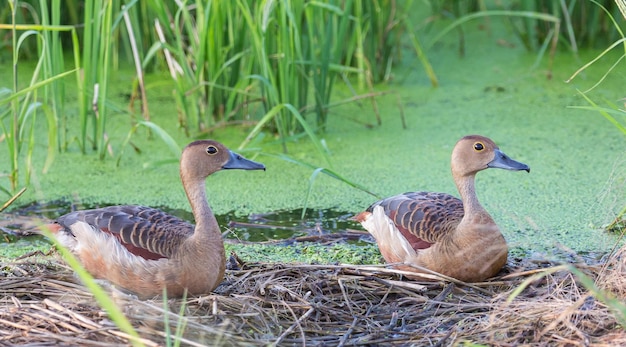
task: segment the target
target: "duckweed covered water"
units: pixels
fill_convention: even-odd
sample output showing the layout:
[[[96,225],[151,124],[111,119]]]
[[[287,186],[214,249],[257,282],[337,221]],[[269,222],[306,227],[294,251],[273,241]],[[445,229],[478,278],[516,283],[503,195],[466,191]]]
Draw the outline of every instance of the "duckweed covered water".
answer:
[[[305,137],[288,143],[288,155],[297,160],[332,169],[384,197],[408,191],[423,190],[447,192],[458,196],[450,175],[450,153],[456,141],[464,135],[475,133],[491,137],[510,157],[530,165],[531,173],[488,170],[477,175],[477,192],[480,200],[501,227],[509,243],[514,247],[550,254],[554,248],[607,252],[617,239],[601,230],[626,203],[626,143],[623,135],[596,112],[572,108],[589,104],[577,93],[594,85],[619,56],[611,53],[569,84],[563,83],[570,75],[599,52],[585,51],[576,56],[568,52],[557,52],[551,79],[547,78],[547,60],[535,66],[537,55],[525,51],[507,30],[482,32],[477,21],[466,26],[467,51],[465,57],[458,57],[454,35],[433,47],[428,54],[440,80],[440,88],[432,88],[418,61],[407,54],[394,71],[395,80],[376,88],[392,92],[377,99],[383,125],[377,127],[370,102],[353,103],[330,109],[328,131],[322,136],[331,154],[332,167],[324,161]],[[118,167],[112,158],[100,162],[95,155],[83,156],[73,144],[68,153],[58,156],[49,172],[41,175],[46,149],[45,138],[38,139],[34,162],[36,169],[31,189],[20,199],[21,203],[62,199],[85,204],[138,204],[190,211],[180,183],[177,164],[155,165],[160,160],[172,158],[165,144],[141,131],[133,139],[133,144],[140,152],[127,147]],[[210,205],[219,216],[234,211],[234,216],[264,215],[273,211],[298,210],[306,206],[315,210],[334,210],[357,214],[377,198],[324,175],[317,175],[311,195],[305,202],[313,170],[276,158],[283,149],[270,133],[241,153],[266,165],[267,172],[220,172],[206,180]],[[170,87],[162,85],[163,75],[147,75],[152,121],[167,129],[181,146],[190,141],[177,126],[177,114]],[[598,102],[619,104],[624,95],[623,82],[626,78],[626,64],[619,64],[589,96]],[[128,133],[129,121],[126,116],[111,116],[107,129],[116,155],[122,150],[119,146]],[[236,149],[250,129],[231,126],[206,135]],[[123,95],[131,86],[132,73],[118,71],[112,101],[124,104]],[[335,90],[334,100],[341,100],[352,96],[350,89],[339,85]],[[265,238],[280,237],[280,227],[266,232]],[[0,171],[7,171],[6,162],[0,159]],[[407,129],[401,127],[401,112],[406,119]],[[237,231],[244,240],[248,231]],[[500,40],[508,41],[513,45],[499,45]]]

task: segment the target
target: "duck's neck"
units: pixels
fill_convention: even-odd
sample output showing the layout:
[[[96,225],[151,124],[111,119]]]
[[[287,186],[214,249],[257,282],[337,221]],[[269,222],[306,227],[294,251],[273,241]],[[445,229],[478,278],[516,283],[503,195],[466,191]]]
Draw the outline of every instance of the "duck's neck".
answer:
[[[208,203],[205,186],[205,179],[185,179],[183,176],[183,185],[191,206],[196,225],[193,237],[196,239],[210,239],[221,238],[221,235],[217,221],[213,215],[212,211]]]
[[[475,190],[475,175],[468,175],[464,176],[455,176],[455,182],[463,203],[464,213],[464,219],[472,218],[486,214],[488,215],[478,200]]]

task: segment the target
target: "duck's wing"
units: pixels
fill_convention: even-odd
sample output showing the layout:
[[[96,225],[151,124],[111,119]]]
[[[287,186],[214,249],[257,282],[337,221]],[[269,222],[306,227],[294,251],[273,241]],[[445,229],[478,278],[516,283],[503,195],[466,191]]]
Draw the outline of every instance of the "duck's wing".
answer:
[[[367,211],[372,212],[376,206],[381,206],[388,217],[415,250],[427,248],[438,241],[447,234],[454,231],[464,216],[463,205],[460,199],[445,193],[421,192],[409,192],[381,200],[370,206]]]
[[[194,225],[160,210],[148,207],[131,205],[124,206],[113,206],[97,209],[76,211],[58,218],[57,222],[65,232],[72,233],[72,226],[77,222],[84,222],[91,226],[95,232],[102,232],[112,235],[132,254],[148,259],[171,258],[178,248],[177,246],[194,233]]]

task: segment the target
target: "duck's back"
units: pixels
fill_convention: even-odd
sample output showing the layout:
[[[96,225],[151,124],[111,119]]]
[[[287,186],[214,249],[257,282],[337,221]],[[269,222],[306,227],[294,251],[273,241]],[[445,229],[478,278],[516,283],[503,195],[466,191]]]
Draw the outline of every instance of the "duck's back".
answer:
[[[394,223],[398,229],[415,250],[428,248],[455,230],[463,217],[463,203],[457,198],[446,193],[424,192],[409,192],[390,197],[377,202],[370,206],[367,211],[372,212],[375,206],[382,206],[385,213]]]
[[[71,231],[71,226],[80,221],[89,224],[96,230],[107,233],[117,238],[120,243],[132,253],[145,259],[152,260],[163,258],[171,258],[177,249],[176,245],[193,234],[194,230],[194,225],[157,209],[143,206],[129,205],[113,206],[97,209],[72,212],[61,217],[56,221],[67,231]]]

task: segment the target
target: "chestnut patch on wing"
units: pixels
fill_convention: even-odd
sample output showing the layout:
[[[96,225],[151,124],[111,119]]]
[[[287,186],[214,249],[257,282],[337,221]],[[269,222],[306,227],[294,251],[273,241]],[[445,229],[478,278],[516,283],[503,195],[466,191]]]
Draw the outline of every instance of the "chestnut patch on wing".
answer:
[[[371,213],[370,211],[364,211],[353,217],[352,218],[356,221],[360,223],[364,222]]]
[[[121,238],[121,234],[112,232],[106,228],[102,228],[99,230],[115,237],[119,243],[125,247],[131,254],[141,257],[147,260],[157,260],[163,258],[167,258],[164,256],[150,251],[144,248],[136,246],[132,244],[124,242]]]
[[[419,238],[413,234],[406,228],[394,221],[397,215],[397,211],[390,211],[388,216],[394,223],[394,224],[409,243],[414,250],[426,249],[433,245],[432,244]]]
[[[54,222],[56,223],[53,223],[45,224],[45,229],[56,235],[59,231],[64,229],[64,227],[58,223]],[[71,234],[71,232],[68,228],[68,232],[70,232]]]

